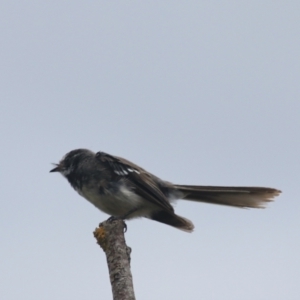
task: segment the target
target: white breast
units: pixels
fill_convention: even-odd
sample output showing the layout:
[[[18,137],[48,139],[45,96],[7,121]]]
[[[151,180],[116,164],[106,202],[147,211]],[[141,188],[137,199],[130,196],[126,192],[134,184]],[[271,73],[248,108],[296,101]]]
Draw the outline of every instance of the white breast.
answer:
[[[96,190],[91,189],[83,186],[82,191],[77,190],[78,193],[99,209],[104,212],[112,216],[117,216],[115,217],[126,215],[130,210],[136,209],[136,211],[129,216],[129,218],[142,217],[147,217],[152,211],[156,210],[156,207],[146,200],[143,199],[139,196],[124,186],[121,186],[118,192],[113,194],[105,193],[107,194],[101,194]]]

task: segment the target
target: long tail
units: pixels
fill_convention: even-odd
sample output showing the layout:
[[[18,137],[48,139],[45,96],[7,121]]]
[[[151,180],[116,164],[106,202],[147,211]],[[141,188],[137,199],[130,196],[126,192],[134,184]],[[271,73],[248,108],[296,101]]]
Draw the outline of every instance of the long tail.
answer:
[[[264,208],[268,202],[272,201],[274,197],[278,196],[282,192],[276,189],[261,187],[230,187],[208,186],[175,185],[176,189],[182,193],[182,199],[200,202],[204,202],[214,204],[226,205],[230,206],[246,208]]]

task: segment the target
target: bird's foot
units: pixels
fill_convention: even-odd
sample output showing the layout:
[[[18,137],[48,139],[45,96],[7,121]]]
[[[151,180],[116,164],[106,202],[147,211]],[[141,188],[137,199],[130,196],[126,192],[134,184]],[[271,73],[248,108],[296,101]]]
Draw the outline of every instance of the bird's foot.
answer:
[[[127,232],[127,225],[122,217],[120,217],[112,216],[107,219],[108,222],[112,222],[118,220],[122,220],[124,228],[124,233]]]

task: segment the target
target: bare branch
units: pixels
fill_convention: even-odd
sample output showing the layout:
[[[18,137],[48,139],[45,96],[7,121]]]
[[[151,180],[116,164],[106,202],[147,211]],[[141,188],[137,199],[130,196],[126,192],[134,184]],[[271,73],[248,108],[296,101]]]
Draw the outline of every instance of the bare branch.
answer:
[[[106,255],[112,289],[113,295],[113,300],[135,300],[132,278],[130,267],[130,258],[131,248],[126,245],[124,234],[125,223],[121,220],[112,220],[108,219],[108,220],[100,224],[98,228],[96,228],[94,232],[94,236]]]

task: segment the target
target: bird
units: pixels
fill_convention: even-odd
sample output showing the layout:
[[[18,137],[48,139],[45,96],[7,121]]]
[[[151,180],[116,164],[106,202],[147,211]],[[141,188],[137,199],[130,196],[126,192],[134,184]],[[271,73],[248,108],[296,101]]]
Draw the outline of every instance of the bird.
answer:
[[[126,220],[143,217],[166,224],[187,232],[193,232],[194,226],[190,220],[176,214],[172,205],[173,202],[180,199],[243,208],[264,208],[268,202],[272,201],[274,197],[279,195],[281,191],[273,188],[261,187],[241,187],[207,186],[173,184],[154,175],[137,165],[123,158],[111,155],[104,152],[96,152],[86,149],[76,149],[66,153],[50,172],[58,172],[66,178],[75,191],[103,212],[114,218]]]

